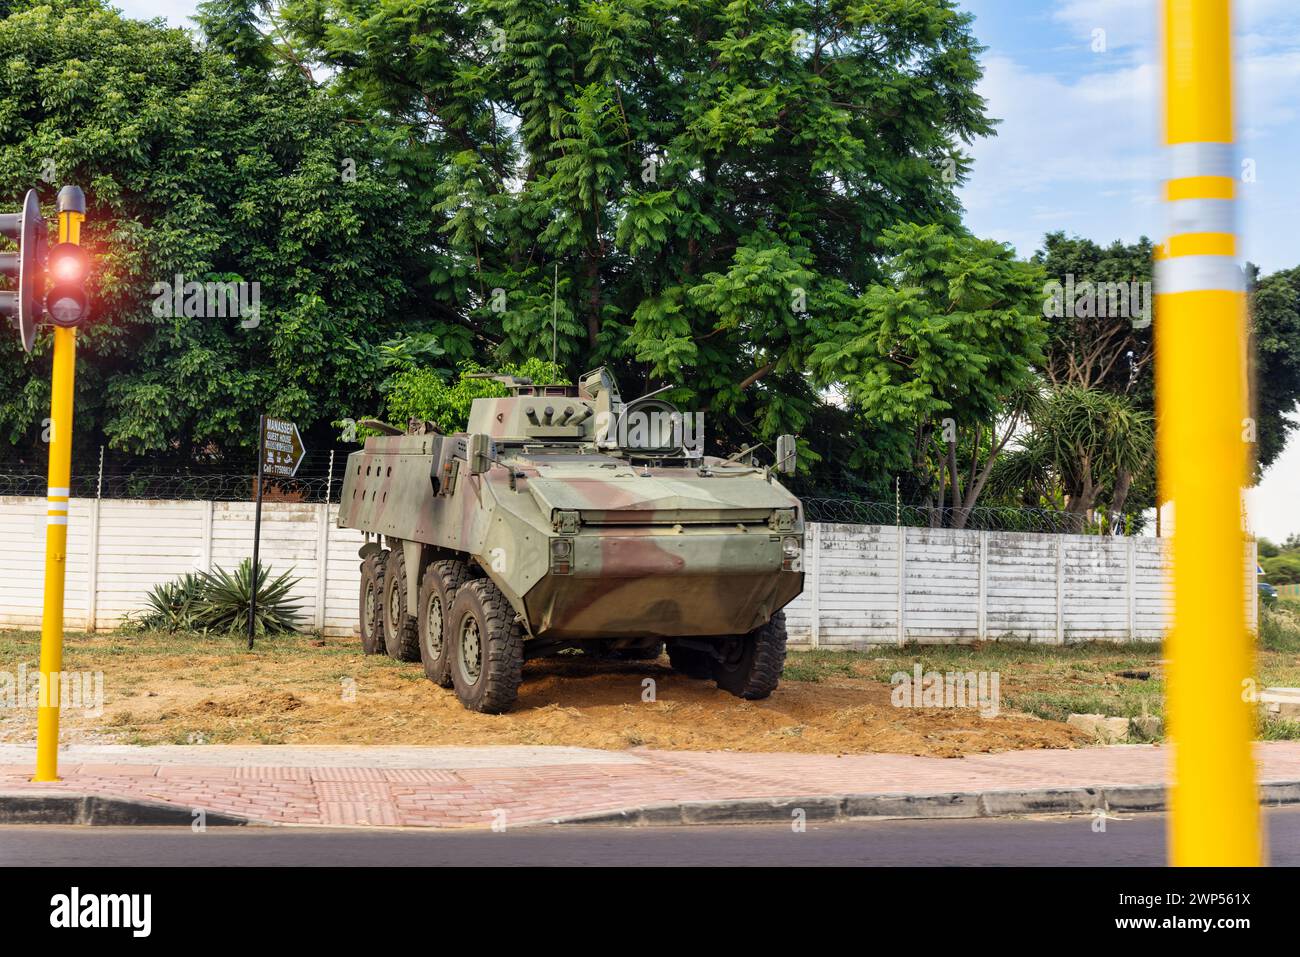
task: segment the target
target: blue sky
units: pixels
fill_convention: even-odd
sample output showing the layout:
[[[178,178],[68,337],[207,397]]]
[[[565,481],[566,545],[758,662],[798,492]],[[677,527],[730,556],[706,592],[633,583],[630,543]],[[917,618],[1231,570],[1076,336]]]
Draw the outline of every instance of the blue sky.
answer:
[[[1003,120],[997,137],[975,144],[973,176],[962,195],[973,231],[1012,243],[1023,256],[1033,252],[1045,230],[1060,228],[1099,240],[1159,237],[1162,213],[1155,186],[1160,171],[1158,79],[1158,4],[1151,0],[964,0],[963,7],[976,15],[975,32],[985,46],[983,91],[991,115]],[[1296,0],[1239,0],[1237,7],[1237,94],[1239,157],[1255,160],[1256,182],[1241,184],[1241,223],[1244,255],[1268,271],[1300,264],[1294,226],[1300,216],[1300,193],[1294,182],[1295,155],[1300,146],[1300,13]],[[1094,31],[1104,31],[1104,52],[1093,52]]]
[[[989,102],[989,114],[1003,120],[997,137],[975,143],[973,175],[962,192],[968,226],[977,234],[1012,243],[1022,256],[1034,252],[1046,230],[1061,229],[1100,241],[1161,238],[1158,72],[1159,5],[1155,0],[964,0],[963,7],[976,15],[974,30],[984,47],[982,93]],[[1238,157],[1255,160],[1256,182],[1241,184],[1240,228],[1243,255],[1268,271],[1300,265],[1300,191],[1296,179],[1300,142],[1300,0],[1238,0],[1236,7]],[[1248,497],[1252,524],[1257,533],[1277,540],[1300,530],[1300,441],[1295,438]],[[1104,53],[1092,50],[1096,30],[1104,31]]]
[[[1161,210],[1156,186],[1160,175],[1158,79],[1158,0],[962,0],[962,7],[975,15],[974,31],[984,47],[982,91],[991,116],[1002,119],[997,136],[973,144],[974,172],[961,194],[969,227],[977,234],[1011,243],[1023,257],[1034,253],[1046,231],[1059,229],[1103,242],[1161,236]],[[1256,182],[1241,184],[1241,230],[1243,255],[1268,271],[1300,265],[1300,190],[1296,181],[1300,142],[1300,0],[1238,0],[1236,5],[1238,142],[1240,157],[1255,160]],[[1300,530],[1300,441],[1294,441],[1250,496],[1254,530],[1275,539]],[[177,26],[185,25],[196,4],[190,0],[121,0],[118,5],[131,17],[163,16]]]

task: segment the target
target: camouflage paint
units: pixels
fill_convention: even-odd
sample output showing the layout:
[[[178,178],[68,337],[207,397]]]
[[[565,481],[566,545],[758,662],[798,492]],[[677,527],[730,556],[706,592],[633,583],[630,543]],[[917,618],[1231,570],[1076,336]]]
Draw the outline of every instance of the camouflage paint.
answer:
[[[337,524],[386,537],[391,548],[404,541],[423,545],[421,565],[437,558],[458,557],[479,565],[507,596],[533,636],[564,639],[730,635],[745,633],[764,623],[803,590],[801,567],[783,568],[784,548],[792,539],[802,554],[804,527],[801,504],[765,469],[705,457],[702,464],[648,466],[594,446],[597,417],[610,406],[571,387],[550,387],[558,393],[474,401],[469,429],[493,436],[498,460],[485,474],[470,475],[466,433],[369,437],[362,450],[349,455]],[[551,543],[561,538],[571,541],[570,572],[552,572]],[[412,595],[422,567],[407,561]]]

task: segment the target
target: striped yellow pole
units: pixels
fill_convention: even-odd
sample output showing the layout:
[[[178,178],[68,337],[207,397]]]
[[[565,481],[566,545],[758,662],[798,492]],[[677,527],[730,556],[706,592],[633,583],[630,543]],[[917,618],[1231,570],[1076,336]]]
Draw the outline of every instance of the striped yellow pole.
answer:
[[[38,709],[37,756],[34,781],[58,781],[58,759],[60,703],[59,677],[62,671],[64,603],[71,468],[71,453],[76,347],[76,328],[54,326],[54,344],[50,427],[44,596],[39,667],[41,696]],[[65,202],[66,188],[59,196],[59,241],[80,244],[81,225],[84,218],[84,202]]]
[[[1170,863],[1181,866],[1258,865],[1261,861],[1259,810],[1251,746],[1255,727],[1250,704],[1243,700],[1243,682],[1253,676],[1253,645],[1246,621],[1242,495],[1248,476],[1247,347],[1243,275],[1237,263],[1230,0],[1163,0],[1167,234],[1155,262],[1158,436],[1161,490],[1173,504],[1173,622],[1167,643],[1167,709],[1173,752],[1173,783],[1169,829]]]

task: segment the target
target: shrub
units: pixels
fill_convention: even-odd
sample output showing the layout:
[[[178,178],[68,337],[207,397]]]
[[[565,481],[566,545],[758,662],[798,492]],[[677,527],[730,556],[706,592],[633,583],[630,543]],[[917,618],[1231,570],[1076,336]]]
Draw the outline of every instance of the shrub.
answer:
[[[244,559],[233,574],[219,568],[204,574],[204,593],[195,619],[201,630],[219,632],[235,632],[247,629],[251,589],[251,560]],[[257,581],[257,603],[254,629],[256,635],[273,634],[293,631],[298,616],[297,605],[289,601],[289,594],[300,579],[290,579],[291,572],[285,572],[268,584],[270,569],[259,562]]]
[[[203,594],[203,582],[199,575],[187,572],[175,581],[156,585],[146,597],[147,609],[139,620],[140,627],[152,630],[165,630],[170,632],[193,629],[194,625],[194,612]]]
[[[506,397],[510,394],[506,385],[487,378],[475,378],[474,374],[486,371],[474,362],[462,363],[454,383],[450,383],[437,371],[426,368],[413,368],[398,373],[388,382],[387,414],[390,421],[403,427],[412,418],[434,421],[440,430],[450,433],[466,429],[473,400],[477,398]],[[559,366],[537,358],[531,358],[522,363],[506,363],[494,372],[531,378],[536,383],[557,384],[570,382]]]
[[[1262,649],[1273,651],[1300,652],[1300,614],[1293,609],[1293,603],[1283,602],[1273,608],[1261,607],[1259,622],[1259,644]]]
[[[251,586],[251,561],[245,558],[233,573],[220,568],[209,572],[187,573],[174,581],[155,586],[147,597],[147,609],[132,625],[141,629],[173,632],[191,630],[207,633],[237,633],[247,629]],[[293,631],[298,618],[298,606],[290,600],[290,593],[299,580],[291,577],[291,570],[270,581],[270,568],[259,563],[257,582],[257,605],[254,626],[256,635],[270,635]]]

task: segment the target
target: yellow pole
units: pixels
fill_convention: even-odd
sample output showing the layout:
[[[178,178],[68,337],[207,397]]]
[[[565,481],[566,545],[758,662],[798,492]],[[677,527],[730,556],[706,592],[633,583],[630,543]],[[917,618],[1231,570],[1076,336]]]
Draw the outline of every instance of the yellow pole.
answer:
[[[60,703],[59,677],[62,671],[64,596],[66,565],[76,345],[76,329],[55,326],[54,339],[49,457],[44,597],[39,667],[41,696],[38,709],[37,759],[34,781],[58,781],[58,758]],[[59,241],[79,244],[83,212],[59,210]]]
[[[1164,0],[1165,197],[1170,223],[1155,263],[1158,437],[1161,488],[1173,504],[1173,622],[1167,643],[1167,696],[1170,737],[1173,743],[1173,783],[1169,829],[1170,863],[1180,866],[1250,866],[1261,864],[1259,808],[1252,749],[1254,721],[1250,703],[1243,700],[1243,682],[1254,676],[1253,641],[1247,625],[1242,491],[1248,479],[1248,394],[1244,282],[1236,260],[1235,201],[1230,0]]]

